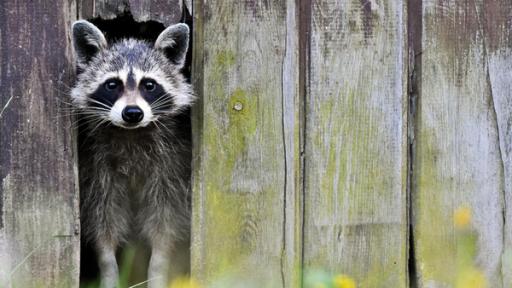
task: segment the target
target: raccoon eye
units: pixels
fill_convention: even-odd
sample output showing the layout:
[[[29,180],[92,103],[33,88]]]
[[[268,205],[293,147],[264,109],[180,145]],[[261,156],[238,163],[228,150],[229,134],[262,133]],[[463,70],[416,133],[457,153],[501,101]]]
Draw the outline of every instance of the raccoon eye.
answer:
[[[118,85],[117,81],[113,80],[111,80],[107,81],[104,85],[105,85],[105,89],[110,91],[115,90],[118,86]]]
[[[155,90],[156,87],[156,83],[152,80],[146,80],[143,84],[145,90],[150,92]]]

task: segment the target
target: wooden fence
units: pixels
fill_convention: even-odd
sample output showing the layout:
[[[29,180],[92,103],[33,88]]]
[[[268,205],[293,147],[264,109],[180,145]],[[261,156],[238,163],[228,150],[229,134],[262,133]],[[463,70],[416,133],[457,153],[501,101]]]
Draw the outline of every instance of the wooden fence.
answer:
[[[0,283],[14,283],[16,287],[78,287],[79,227],[76,181],[75,140],[68,117],[57,117],[59,109],[68,98],[62,85],[71,85],[73,76],[69,31],[72,20],[93,17],[112,18],[128,10],[137,21],[155,20],[166,25],[179,21],[185,8],[193,12],[193,46],[192,81],[200,99],[193,112],[194,151],[193,198],[192,276],[202,283],[226,287],[246,287],[235,281],[258,283],[256,287],[299,287],[305,274],[317,270],[348,275],[361,287],[480,287],[484,286],[456,286],[467,281],[485,281],[490,288],[512,287],[512,133],[512,3],[508,0],[291,0],[237,1],[123,0],[21,1],[8,0],[0,2]]]

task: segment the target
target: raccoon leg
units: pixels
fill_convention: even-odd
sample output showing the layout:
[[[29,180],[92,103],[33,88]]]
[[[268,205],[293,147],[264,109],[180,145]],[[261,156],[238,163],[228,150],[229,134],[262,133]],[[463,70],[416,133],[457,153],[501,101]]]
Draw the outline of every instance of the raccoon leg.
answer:
[[[173,244],[171,237],[157,237],[151,241],[151,256],[148,269],[148,288],[162,288],[167,287],[168,283],[168,273],[170,265],[170,260]]]
[[[98,257],[98,262],[100,271],[101,283],[100,288],[113,288],[118,287],[118,267],[115,255],[115,246],[111,244],[107,244],[106,242],[97,242],[96,249]]]

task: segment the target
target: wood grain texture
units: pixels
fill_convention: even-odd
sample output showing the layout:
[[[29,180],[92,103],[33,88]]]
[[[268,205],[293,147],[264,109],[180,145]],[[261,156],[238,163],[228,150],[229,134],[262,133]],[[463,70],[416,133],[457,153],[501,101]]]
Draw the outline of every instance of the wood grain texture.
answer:
[[[407,154],[407,20],[404,1],[348,1],[319,0],[312,3],[310,51],[306,105],[305,180],[304,269],[325,269],[334,273],[343,273],[355,278],[359,287],[407,287],[407,212],[406,208]]]
[[[150,20],[159,22],[167,26],[177,23],[181,20],[182,16],[183,6],[184,4],[182,0],[161,0],[157,1],[143,0],[79,0],[78,3],[79,18],[83,19],[87,19],[99,17],[106,20],[114,18],[125,13],[130,13],[134,17],[135,21],[141,22]]]
[[[502,273],[509,276],[511,272],[502,270],[501,259],[503,251],[504,199],[503,190],[510,191],[510,184],[504,185],[504,175],[499,136],[505,137],[500,141],[504,151],[508,145],[506,124],[502,121],[511,116],[503,102],[510,94],[510,90],[504,91],[503,79],[497,79],[506,67],[497,67],[508,62],[499,60],[504,54],[494,52],[489,62],[488,54],[499,44],[488,42],[488,37],[495,33],[507,38],[505,24],[486,28],[486,24],[501,20],[492,19],[502,13],[485,15],[485,10],[496,4],[496,10],[504,9],[510,11],[510,4],[504,5],[505,1],[459,1],[423,0],[422,37],[421,66],[421,77],[419,81],[419,99],[417,112],[416,145],[413,186],[415,227],[414,232],[419,283],[419,287],[467,287],[461,284],[469,271],[487,282],[487,287],[510,287],[510,282],[503,286]],[[470,212],[472,222],[465,229],[461,229],[459,208]],[[511,173],[508,167],[505,173]],[[498,132],[499,125],[502,131]]]
[[[253,283],[254,287],[299,287],[299,280],[301,220],[300,203],[301,164],[300,159],[300,112],[298,86],[298,39],[295,1],[199,1],[194,1],[194,83],[200,100],[195,109],[194,125],[195,145],[193,219],[192,275],[205,284],[218,284],[222,287],[250,287],[248,283]]]
[[[79,245],[78,192],[75,186],[77,171],[73,157],[74,145],[70,117],[59,115],[68,96],[66,92],[73,72],[69,33],[70,24],[74,18],[76,8],[73,1],[1,1],[0,6],[0,206],[0,287],[78,287]]]
[[[504,196],[500,199],[502,203],[504,227],[503,228],[503,244],[501,262],[501,272],[503,287],[512,287],[512,166],[512,63],[512,2],[501,0],[495,0],[493,1],[484,1],[483,5],[480,9],[481,13],[479,14],[483,28],[485,47],[485,54],[488,65],[487,70],[491,95],[493,100],[492,104],[495,110],[498,130],[498,136],[500,148],[499,150],[503,167],[503,172]]]

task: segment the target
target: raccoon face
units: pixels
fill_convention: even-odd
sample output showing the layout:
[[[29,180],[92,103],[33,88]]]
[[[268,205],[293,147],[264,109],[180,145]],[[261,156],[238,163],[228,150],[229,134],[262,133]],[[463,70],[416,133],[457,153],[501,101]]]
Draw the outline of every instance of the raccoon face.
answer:
[[[194,97],[190,87],[185,81],[180,71],[184,63],[188,47],[189,29],[186,24],[177,24],[169,27],[162,32],[153,45],[147,42],[133,39],[126,39],[109,46],[105,37],[99,29],[89,22],[81,20],[74,23],[72,27],[72,38],[77,61],[78,74],[76,83],[71,92],[72,102],[86,122],[98,126],[102,124],[109,123],[122,128],[133,129],[147,126],[163,117],[171,117],[192,104]]]

